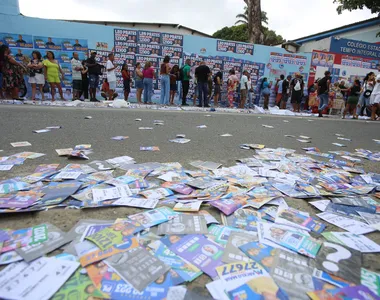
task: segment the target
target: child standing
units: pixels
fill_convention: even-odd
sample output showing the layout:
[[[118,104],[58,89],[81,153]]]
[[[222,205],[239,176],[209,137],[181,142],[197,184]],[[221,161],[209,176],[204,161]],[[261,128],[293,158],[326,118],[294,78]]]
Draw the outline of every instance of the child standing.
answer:
[[[124,100],[127,101],[128,101],[128,99],[130,91],[131,80],[130,71],[128,70],[128,66],[125,62],[122,66],[122,76],[123,80],[124,96]]]

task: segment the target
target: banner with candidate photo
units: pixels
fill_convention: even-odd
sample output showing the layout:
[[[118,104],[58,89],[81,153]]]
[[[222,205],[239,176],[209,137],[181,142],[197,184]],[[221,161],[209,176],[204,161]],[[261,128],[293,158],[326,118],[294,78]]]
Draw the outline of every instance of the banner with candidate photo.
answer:
[[[236,44],[235,42],[227,41],[217,40],[217,48],[216,50],[220,52],[226,52],[235,53],[236,51]]]
[[[162,54],[161,50],[161,46],[156,44],[149,44],[139,43],[138,45],[138,49],[137,53],[140,55],[157,56],[161,56]]]
[[[6,45],[10,48],[16,48],[14,47],[21,48],[33,48],[33,39],[32,35],[19,34],[7,33],[0,33],[0,46],[2,45]]]
[[[119,53],[115,53],[114,56],[115,58],[114,63],[118,65],[121,65],[125,63],[129,66],[135,66],[135,55],[133,54]]]
[[[182,47],[183,47],[183,35],[174,34],[166,33],[161,33],[161,41],[163,45]]]
[[[38,49],[57,50],[62,50],[62,40],[61,38],[45,37],[38,36],[34,36],[33,38],[34,44],[34,48]]]
[[[69,51],[83,52],[87,52],[88,50],[88,44],[87,40],[81,39],[69,39],[65,38],[63,39],[62,40],[62,50]]]
[[[159,68],[159,61],[158,57],[146,56],[138,55],[137,54],[135,58],[136,62],[136,63],[140,63],[142,67],[144,67],[146,62],[149,61],[152,63],[153,68]]]
[[[122,42],[137,43],[137,38],[138,32],[137,30],[121,29],[114,29],[114,37],[115,47],[120,44],[116,42]]]
[[[138,43],[155,44],[161,44],[161,34],[160,32],[146,31],[138,31]]]
[[[134,54],[138,54],[138,44],[133,42],[116,42],[115,40],[115,44],[114,51],[117,53],[121,53]]]
[[[250,55],[254,55],[254,46],[253,44],[241,43],[236,43],[236,48],[235,46],[236,52],[237,54]]]
[[[164,46],[162,46],[162,56],[167,56],[175,58],[180,58],[182,57],[182,53],[183,49],[182,47]]]

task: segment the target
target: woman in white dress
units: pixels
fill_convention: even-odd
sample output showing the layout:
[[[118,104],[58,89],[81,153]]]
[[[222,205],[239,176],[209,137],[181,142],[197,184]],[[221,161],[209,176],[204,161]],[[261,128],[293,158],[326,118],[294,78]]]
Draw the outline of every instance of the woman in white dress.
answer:
[[[380,73],[376,78],[376,83],[373,90],[371,94],[370,103],[372,106],[371,110],[372,110],[371,116],[371,120],[376,120],[376,114],[377,112],[380,108]]]

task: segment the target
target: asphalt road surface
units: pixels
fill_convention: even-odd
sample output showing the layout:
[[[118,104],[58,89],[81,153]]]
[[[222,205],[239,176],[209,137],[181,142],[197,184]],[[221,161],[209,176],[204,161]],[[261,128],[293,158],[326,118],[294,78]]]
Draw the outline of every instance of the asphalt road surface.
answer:
[[[303,147],[318,147],[323,153],[332,150],[341,150],[354,151],[357,147],[380,152],[380,146],[371,139],[380,139],[380,123],[355,120],[342,120],[335,118],[297,117],[209,112],[159,111],[131,109],[103,109],[19,106],[12,105],[8,106],[2,105],[0,109],[0,121],[1,157],[25,151],[32,151],[47,154],[34,160],[27,160],[22,166],[16,166],[10,171],[0,173],[0,180],[30,174],[39,164],[50,163],[59,163],[61,168],[73,161],[57,155],[55,149],[74,147],[78,144],[91,144],[93,151],[89,160],[103,160],[124,155],[132,156],[138,162],[178,162],[187,168],[193,168],[187,164],[195,160],[206,160],[218,162],[228,167],[235,164],[236,159],[249,157],[254,154],[252,150],[241,150],[238,145],[245,143],[263,144],[267,147],[282,147],[294,149],[299,153],[304,153]],[[113,219],[135,213],[137,209],[121,207],[83,210],[52,210],[43,212],[7,215],[1,215],[0,226],[16,229],[36,225],[42,222],[51,222],[66,232],[80,219],[90,218],[105,219]],[[318,212],[305,201],[286,199],[289,205],[309,212],[313,215]],[[364,255],[364,266],[374,270],[380,270],[380,260],[374,255]],[[205,274],[190,285],[199,293],[207,294],[203,285],[211,280]],[[186,144],[169,143],[177,134],[184,134],[192,141]],[[303,135],[311,137],[311,143],[306,145],[284,135]],[[380,172],[380,163],[365,161],[364,167],[367,171]],[[57,125],[63,128],[39,135],[31,131]],[[33,146],[14,148],[9,143],[28,140]],[[147,152],[139,150],[140,146],[159,146],[160,152]],[[351,138],[352,142],[337,140],[336,133],[342,134],[347,138]],[[373,233],[366,236],[380,243],[380,234]],[[110,138],[118,135],[130,137],[123,141],[115,141]],[[153,125],[154,120],[164,120],[164,126]],[[333,142],[348,145],[344,149],[333,145]],[[329,225],[326,230],[340,231],[336,227]],[[221,220],[215,209],[210,209],[214,216]],[[153,127],[153,130],[139,130],[138,127]],[[197,125],[207,125],[206,129],[198,129]],[[220,137],[228,132],[232,137]],[[75,160],[74,163],[86,163],[90,162]],[[262,124],[274,126],[266,129]],[[92,119],[85,119],[85,116],[92,116]],[[141,117],[141,122],[134,121]]]

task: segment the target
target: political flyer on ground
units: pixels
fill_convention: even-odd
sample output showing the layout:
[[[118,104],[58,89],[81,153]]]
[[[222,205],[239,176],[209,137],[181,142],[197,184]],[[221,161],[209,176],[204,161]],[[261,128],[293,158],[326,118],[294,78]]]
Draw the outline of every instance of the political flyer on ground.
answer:
[[[247,202],[248,197],[243,195],[239,196],[236,196],[232,198],[228,199],[223,199],[217,200],[210,202],[211,206],[215,207],[221,211],[226,215],[230,215],[235,211],[248,203]]]
[[[170,207],[160,207],[156,209],[143,212],[133,215],[128,216],[129,219],[136,221],[140,223],[146,228],[147,228],[166,222],[170,219],[177,215],[178,213],[169,208]]]
[[[251,260],[246,254],[239,249],[239,247],[251,242],[259,240],[258,239],[256,234],[250,234],[250,232],[231,232],[225,249],[222,257],[222,261],[227,264],[237,262],[247,262]]]
[[[159,225],[158,228],[157,234],[160,235],[183,234],[206,234],[208,233],[206,220],[205,220],[204,216],[181,214],[166,222]]]
[[[121,278],[132,285],[136,290],[140,291],[144,290],[147,286],[171,269],[170,267],[141,247],[137,247],[128,251],[109,257],[105,262],[111,267],[112,267]]]
[[[34,260],[39,257],[43,256],[43,255],[51,252],[69,242],[70,242],[65,233],[55,226],[49,223],[45,223],[47,230],[48,237],[47,240],[44,236],[45,232],[35,238],[44,242],[39,243],[39,242],[27,245],[23,247],[16,249],[16,252],[27,262]]]
[[[9,230],[5,230],[8,238],[3,240],[1,243],[2,243],[2,247],[0,249],[0,253],[4,253],[10,251],[29,245],[31,238],[32,232],[32,228],[23,228],[25,229],[13,230],[15,231]]]
[[[0,265],[6,265],[15,262],[23,260],[23,258],[22,257],[18,255],[16,251],[10,251],[8,252],[7,252],[0,254]]]
[[[265,229],[263,237],[269,240],[286,248],[304,255],[310,257],[315,258],[321,246],[321,243],[314,239],[304,234],[298,232],[294,230],[290,230],[285,228],[280,225],[267,226],[264,226],[268,224],[263,224]]]
[[[358,214],[365,220],[367,224],[371,225],[375,224],[379,224],[380,222],[380,215],[378,214],[374,214],[363,212],[358,211]]]
[[[309,216],[307,216],[299,211],[292,209],[281,209],[281,207],[278,211],[275,222],[279,224],[282,224],[303,229],[310,230],[317,233],[321,233],[325,228],[324,224],[314,219]]]
[[[242,231],[241,229],[224,226],[214,224],[208,227],[208,233],[207,237],[212,240],[221,245],[224,247],[227,245],[230,234],[235,231]]]
[[[168,182],[170,181],[163,183],[161,186],[165,188],[168,188],[178,193],[186,195],[190,194],[195,190],[190,187],[184,184],[173,182]]]
[[[169,266],[176,272],[186,281],[190,282],[200,276],[203,272],[198,268],[191,263],[185,260],[177,255],[168,248],[165,244],[158,240],[157,240],[149,244],[148,243],[148,247],[154,251],[154,255],[167,265]]]
[[[246,244],[239,246],[239,249],[246,255],[251,259],[255,261],[261,265],[262,265],[269,273],[271,269],[274,261],[274,258],[278,250],[270,246],[254,241],[255,242],[250,242]]]
[[[380,274],[370,271],[366,269],[362,268],[361,271],[361,284],[369,288],[372,292],[378,296],[380,296]]]
[[[261,214],[255,211],[250,210],[241,208],[241,209],[236,210],[232,215],[226,216],[223,214],[221,214],[222,223],[227,226],[233,227],[245,230],[252,232],[257,232],[257,221],[261,220]]]
[[[111,204],[114,206],[119,206],[136,207],[141,208],[152,209],[156,207],[159,201],[158,199],[154,199],[136,198],[128,197],[125,197],[118,199]]]
[[[202,206],[203,201],[195,201],[191,202],[183,203],[180,202],[175,205],[173,209],[174,211],[185,212],[195,212],[199,211],[201,204]]]
[[[217,244],[209,240],[201,235],[186,235],[177,242],[168,248],[182,258],[192,263],[201,270],[212,278],[215,278],[217,275],[215,268],[223,264],[221,260],[221,256],[223,255],[223,248]]]
[[[36,299],[47,300],[51,298],[70,277],[75,272],[80,263],[52,258],[42,257],[29,264],[25,262],[20,262],[12,264],[8,266],[0,272],[0,296],[9,299],[21,300]]]
[[[316,215],[325,221],[343,229],[355,234],[364,234],[369,233],[375,231],[375,230],[365,223],[339,215],[327,212],[324,212]]]
[[[88,275],[83,273],[84,269],[83,271],[80,267],[61,288],[54,295],[50,300],[55,300],[68,299],[75,296],[78,299],[98,298],[102,298],[106,296],[106,295],[102,293],[96,288],[91,280]]]
[[[344,246],[328,242],[324,242],[316,258],[316,266],[318,270],[321,270],[333,275],[335,275],[349,282],[356,284],[360,284],[360,270],[362,262],[360,252],[355,250],[344,247]]]
[[[95,262],[97,262],[124,252],[130,250],[134,249],[139,246],[137,239],[134,237],[129,237],[127,241],[125,243],[115,246],[113,246],[105,251],[103,251],[97,248],[89,252],[90,251],[84,251],[84,253],[80,258],[79,260],[82,266],[84,267]],[[94,245],[91,242],[90,245]]]
[[[63,182],[52,182],[47,186],[46,186],[40,190],[44,195],[40,200],[38,206],[46,206],[59,204],[73,194],[79,189],[82,184],[81,182],[73,180],[68,180]]]
[[[338,299],[338,297],[342,299],[356,299],[360,300],[373,299],[379,299],[368,287],[361,285],[357,285],[359,286],[354,286],[346,287],[338,289],[324,290],[316,291],[307,293],[309,297],[313,300],[328,299]]]
[[[94,189],[92,190],[93,200],[96,202],[98,202],[106,200],[115,199],[124,197],[128,197],[132,196],[132,192],[130,190],[128,185],[120,185],[113,188],[103,189]]]
[[[349,248],[359,251],[363,253],[375,253],[380,252],[380,245],[371,240],[363,235],[359,235],[351,233],[345,232],[326,232],[322,234],[325,239],[331,242],[343,245]]]
[[[315,289],[313,282],[313,271],[315,267],[314,260],[303,256],[281,250],[275,252],[273,263],[269,273],[280,288],[284,290],[291,300],[294,298],[308,300],[307,292]]]

